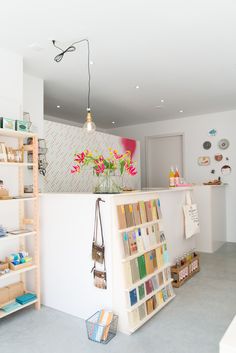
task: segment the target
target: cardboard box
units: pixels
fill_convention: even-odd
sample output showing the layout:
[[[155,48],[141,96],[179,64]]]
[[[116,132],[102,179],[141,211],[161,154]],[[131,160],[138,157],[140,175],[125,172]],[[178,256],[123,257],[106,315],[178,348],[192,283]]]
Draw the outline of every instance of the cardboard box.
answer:
[[[4,270],[9,268],[9,263],[8,262],[4,262],[0,261],[0,271],[4,271]]]
[[[2,287],[4,288],[0,288],[0,306],[1,306],[9,302],[10,300],[9,295],[9,291],[8,287]]]
[[[9,296],[10,300],[12,300],[16,298],[18,296],[20,296],[24,294],[24,287],[23,282],[16,282],[18,283],[14,283],[10,285],[8,285],[9,292]]]

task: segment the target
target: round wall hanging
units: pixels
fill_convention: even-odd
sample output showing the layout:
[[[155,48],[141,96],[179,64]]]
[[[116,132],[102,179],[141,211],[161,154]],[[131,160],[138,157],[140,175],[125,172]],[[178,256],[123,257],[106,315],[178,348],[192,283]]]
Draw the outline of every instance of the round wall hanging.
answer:
[[[202,166],[206,166],[210,165],[210,157],[206,156],[201,156],[203,157],[199,157],[198,160],[198,165]]]
[[[205,150],[209,150],[211,147],[211,142],[210,141],[206,141],[203,143],[203,147]]]
[[[215,160],[219,162],[222,161],[223,157],[223,155],[221,154],[216,154],[215,156]]]
[[[221,169],[221,173],[224,175],[229,175],[231,172],[231,167],[228,165],[224,165]]]
[[[230,140],[225,139],[221,139],[218,144],[219,148],[224,150],[228,148],[230,144],[229,141]]]
[[[216,136],[217,132],[217,130],[215,129],[211,129],[208,133],[208,135],[212,137]]]

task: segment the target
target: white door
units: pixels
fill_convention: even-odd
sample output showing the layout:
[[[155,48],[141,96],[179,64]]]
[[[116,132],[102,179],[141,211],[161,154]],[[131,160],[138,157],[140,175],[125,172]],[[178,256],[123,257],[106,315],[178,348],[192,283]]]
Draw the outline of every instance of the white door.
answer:
[[[180,172],[181,176],[183,175],[183,135],[173,135],[171,136],[160,136],[148,137],[146,140],[146,155],[147,177],[147,187],[151,188],[160,187],[168,187],[169,183],[169,172],[172,165],[174,168],[177,166]]]

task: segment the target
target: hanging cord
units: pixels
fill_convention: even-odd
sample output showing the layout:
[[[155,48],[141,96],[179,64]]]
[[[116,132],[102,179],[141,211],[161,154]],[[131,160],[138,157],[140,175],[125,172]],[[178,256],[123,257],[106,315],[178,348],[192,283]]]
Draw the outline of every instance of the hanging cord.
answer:
[[[54,40],[52,40],[53,46],[61,51],[62,52],[55,56],[54,61],[56,61],[58,64],[63,58],[65,53],[70,52],[74,52],[76,49],[75,45],[84,42],[88,43],[87,44],[87,49],[88,53],[87,58],[88,79],[88,89],[87,106],[87,110],[89,113],[91,109],[90,104],[91,85],[91,79],[90,60],[90,44],[88,39],[84,39],[74,42],[68,47],[64,50],[58,46],[56,45],[56,41]]]

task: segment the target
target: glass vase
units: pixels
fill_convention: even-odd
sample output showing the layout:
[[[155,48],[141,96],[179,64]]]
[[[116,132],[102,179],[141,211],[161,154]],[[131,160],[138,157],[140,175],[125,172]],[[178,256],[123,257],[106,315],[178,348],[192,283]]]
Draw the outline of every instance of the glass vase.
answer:
[[[112,173],[108,173],[106,174],[102,174],[98,176],[95,176],[96,180],[94,189],[94,193],[99,194],[117,194],[121,192],[121,188],[118,183],[117,181],[117,177],[116,176],[111,174]]]

